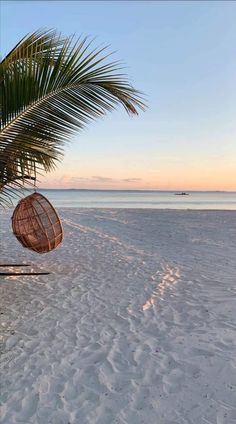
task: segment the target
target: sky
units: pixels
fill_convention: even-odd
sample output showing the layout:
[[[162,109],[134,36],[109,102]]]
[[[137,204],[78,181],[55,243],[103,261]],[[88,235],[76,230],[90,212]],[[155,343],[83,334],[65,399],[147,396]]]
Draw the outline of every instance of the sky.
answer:
[[[236,25],[236,2],[224,1],[83,1],[18,1],[1,1],[1,56],[5,55],[26,34],[40,28],[55,28],[64,35],[81,34],[95,37],[94,45],[109,44],[112,51],[116,51],[115,57],[126,64],[126,72],[134,86],[145,94],[148,109],[137,117],[130,117],[120,108],[93,123],[71,140],[67,145],[64,158],[55,171],[40,178],[39,186],[54,188],[138,189],[183,190],[236,190]]]

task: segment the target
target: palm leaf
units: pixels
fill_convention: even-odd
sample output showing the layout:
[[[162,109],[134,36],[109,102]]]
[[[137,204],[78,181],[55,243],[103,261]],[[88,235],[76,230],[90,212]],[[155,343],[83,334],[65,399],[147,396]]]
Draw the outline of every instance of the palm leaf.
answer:
[[[64,43],[64,39],[58,36],[55,30],[39,30],[25,36],[6,56],[1,63],[5,65],[5,66],[9,66],[13,64],[17,61],[21,61],[30,57],[37,61],[37,59],[47,53],[49,49],[53,48],[55,52],[60,52],[61,47]]]
[[[29,177],[35,177],[40,170],[50,171],[62,157],[64,144],[72,134],[82,129],[91,121],[105,114],[120,105],[131,115],[138,114],[138,109],[143,110],[145,106],[139,93],[130,84],[125,75],[120,73],[120,64],[116,62],[108,62],[110,55],[106,53],[106,48],[94,49],[89,52],[91,44],[85,39],[74,42],[72,38],[62,39],[53,31],[37,32],[23,39],[1,63],[1,127],[0,150],[0,200],[2,191],[8,198],[9,192],[9,187],[22,187],[25,183],[25,174]]]

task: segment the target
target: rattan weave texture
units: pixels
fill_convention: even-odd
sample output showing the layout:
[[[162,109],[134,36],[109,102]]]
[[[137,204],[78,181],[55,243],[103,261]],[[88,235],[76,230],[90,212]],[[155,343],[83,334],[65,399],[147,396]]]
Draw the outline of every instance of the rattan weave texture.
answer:
[[[63,228],[59,217],[56,211],[49,201],[44,196],[39,193],[35,192],[20,201],[13,212],[12,223],[13,232],[21,244],[25,247],[39,253],[46,253],[56,248],[63,240]]]

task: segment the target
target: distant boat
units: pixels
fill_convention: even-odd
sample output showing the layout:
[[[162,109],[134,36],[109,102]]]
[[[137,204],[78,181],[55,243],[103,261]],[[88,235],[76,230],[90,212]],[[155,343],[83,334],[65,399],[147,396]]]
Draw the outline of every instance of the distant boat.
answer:
[[[179,193],[173,193],[176,195],[189,195],[189,193],[183,192]]]

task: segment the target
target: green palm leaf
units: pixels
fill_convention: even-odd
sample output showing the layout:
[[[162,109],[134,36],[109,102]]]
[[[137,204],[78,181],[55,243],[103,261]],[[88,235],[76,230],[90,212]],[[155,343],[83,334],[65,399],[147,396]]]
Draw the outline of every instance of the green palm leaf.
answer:
[[[38,31],[23,39],[6,57],[0,64],[1,100],[0,172],[0,199],[2,203],[9,201],[10,196],[25,184],[31,178],[35,178],[38,172],[49,171],[55,167],[56,163],[62,156],[64,144],[72,134],[76,133],[91,121],[105,114],[120,105],[131,115],[138,114],[138,109],[143,110],[145,106],[138,92],[130,84],[125,75],[120,73],[120,66],[118,62],[108,62],[108,55],[105,48],[90,50],[91,44],[85,39],[74,42],[72,37],[63,39],[53,31]]]

